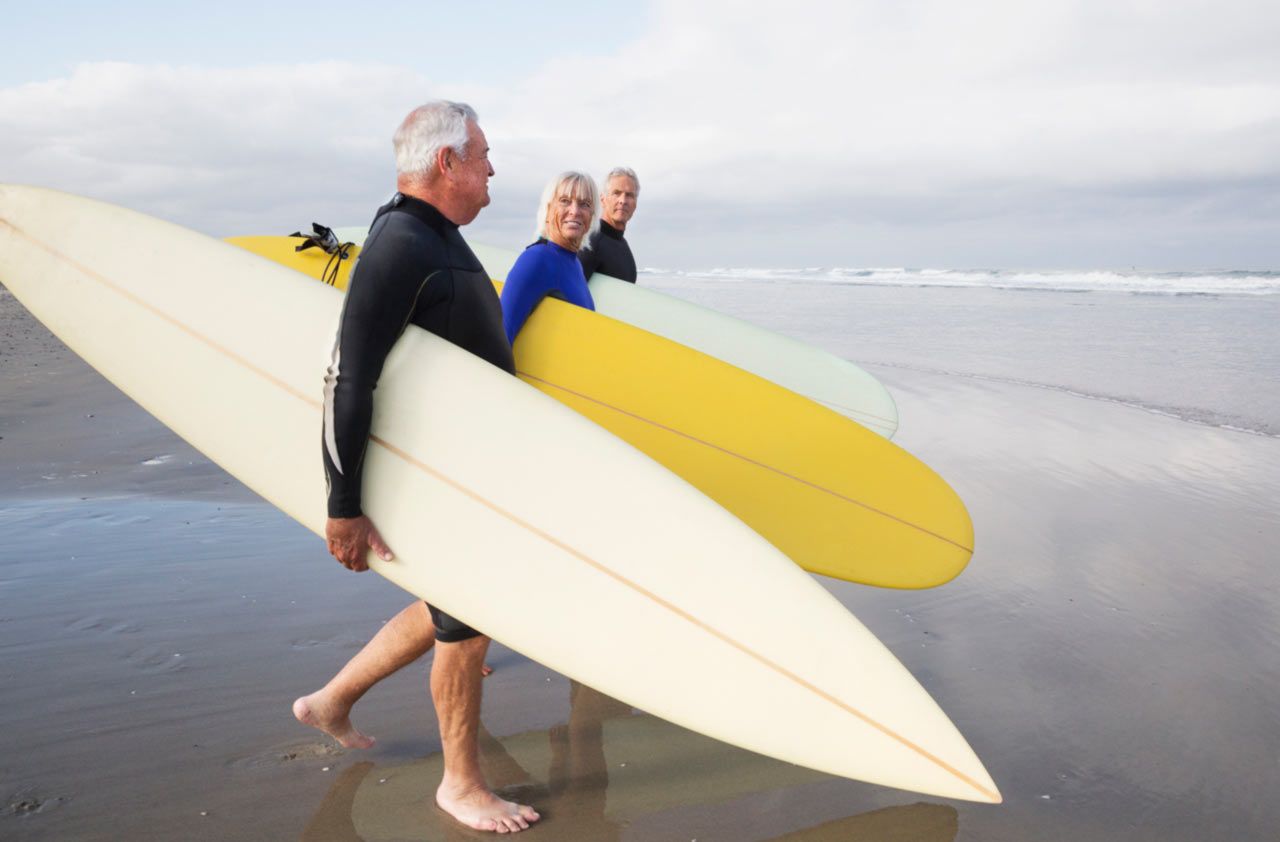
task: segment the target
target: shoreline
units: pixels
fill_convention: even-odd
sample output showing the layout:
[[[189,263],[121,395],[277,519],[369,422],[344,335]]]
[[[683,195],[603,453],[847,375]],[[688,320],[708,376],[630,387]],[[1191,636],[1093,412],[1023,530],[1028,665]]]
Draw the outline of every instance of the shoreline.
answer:
[[[968,372],[953,371],[925,366],[869,360],[858,360],[858,364],[869,369],[903,370],[925,374],[974,380],[1051,391],[1086,400],[1116,405],[1145,412],[1152,415],[1206,428],[1270,439],[1280,439],[1280,434],[1260,429],[1240,427],[1196,417],[1184,409],[1155,406],[1135,400],[1100,394],[1079,391],[1070,387],[1011,377]]]
[[[929,591],[890,591],[819,579],[903,661],[964,733],[1006,795],[1001,807],[953,803],[796,770],[608,705],[597,723],[575,711],[569,681],[497,644],[490,655],[497,672],[486,682],[484,723],[551,809],[529,838],[586,839],[812,840],[850,837],[1001,840],[1269,838],[1280,817],[1270,794],[1280,782],[1280,727],[1271,701],[1279,690],[1280,585],[1271,560],[1280,532],[1269,502],[1280,496],[1280,444],[1275,439],[1203,426],[1050,389],[885,366],[881,374],[902,408],[901,443],[949,480],[969,506],[977,532],[976,557],[956,581]],[[187,838],[318,839],[468,838],[429,823],[420,783],[432,774],[439,746],[420,661],[375,690],[357,708],[358,724],[380,740],[369,752],[341,751],[291,718],[289,705],[324,680],[410,598],[379,577],[350,575],[329,561],[321,542],[181,443],[49,337],[9,330],[0,311],[0,350],[23,363],[0,370],[4,409],[0,453],[13,468],[0,477],[0,516],[13,554],[0,564],[0,798],[0,836],[27,839]]]

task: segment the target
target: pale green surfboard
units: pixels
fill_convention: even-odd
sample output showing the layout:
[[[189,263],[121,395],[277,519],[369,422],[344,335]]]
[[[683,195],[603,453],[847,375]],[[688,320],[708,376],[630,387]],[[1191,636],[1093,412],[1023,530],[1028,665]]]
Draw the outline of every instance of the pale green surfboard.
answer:
[[[597,273],[588,282],[598,312],[700,351],[762,377],[831,408],[889,439],[898,429],[898,411],[890,393],[876,378],[852,363],[823,350],[726,315],[659,292]],[[485,268],[497,279],[504,279],[519,253],[470,242]],[[368,230],[358,226],[333,229],[341,241],[362,244]]]

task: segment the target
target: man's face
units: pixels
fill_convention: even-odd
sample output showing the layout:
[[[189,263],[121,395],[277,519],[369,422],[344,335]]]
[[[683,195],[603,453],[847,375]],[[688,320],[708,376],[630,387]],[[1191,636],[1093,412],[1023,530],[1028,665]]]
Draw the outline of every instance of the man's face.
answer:
[[[455,156],[452,159],[454,188],[463,210],[464,221],[458,221],[458,224],[467,224],[475,218],[481,209],[489,204],[488,181],[495,173],[488,159],[489,148],[484,133],[475,122],[469,122],[468,127],[467,156],[465,160]]]
[[[628,176],[615,176],[608,181],[602,200],[602,218],[616,229],[623,230],[635,212],[638,199],[638,186],[634,180]]]

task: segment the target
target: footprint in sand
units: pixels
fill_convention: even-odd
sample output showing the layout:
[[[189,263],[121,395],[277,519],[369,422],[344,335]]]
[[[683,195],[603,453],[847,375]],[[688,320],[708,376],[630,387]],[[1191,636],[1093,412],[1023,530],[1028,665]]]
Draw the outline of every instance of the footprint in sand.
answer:
[[[346,752],[338,744],[325,740],[303,740],[273,746],[255,754],[231,760],[227,765],[238,768],[258,768],[268,766],[279,766],[297,762],[329,760],[343,756]]]
[[[5,812],[10,815],[23,816],[48,812],[61,806],[69,800],[66,796],[59,796],[53,797],[40,795],[30,788],[25,788],[5,799]]]
[[[143,627],[139,622],[119,620],[98,615],[90,615],[75,620],[67,624],[67,628],[74,631],[80,631],[93,632],[106,635],[131,634],[141,631]]]
[[[315,648],[320,648],[344,650],[361,648],[368,641],[347,636],[339,636],[324,639],[308,638],[295,639],[290,642],[291,648],[298,650],[303,650]]]
[[[149,675],[166,674],[186,670],[186,657],[182,654],[164,650],[149,646],[132,652],[125,657],[128,663],[143,673]]]

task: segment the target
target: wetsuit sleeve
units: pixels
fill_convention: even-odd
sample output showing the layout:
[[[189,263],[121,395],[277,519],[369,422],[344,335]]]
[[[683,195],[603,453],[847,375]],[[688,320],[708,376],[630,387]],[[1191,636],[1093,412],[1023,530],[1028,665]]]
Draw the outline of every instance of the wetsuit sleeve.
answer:
[[[515,338],[535,307],[548,292],[552,279],[540,256],[540,251],[535,248],[522,252],[509,272],[501,294],[504,327],[509,342],[514,343]]]
[[[600,260],[599,250],[602,233],[597,229],[590,234],[589,241],[590,247],[581,249],[577,252],[578,259],[582,266],[585,279],[589,281],[593,274],[599,270]]]
[[[433,276],[421,261],[404,259],[404,254],[395,248],[371,249],[362,254],[353,274],[341,316],[332,359],[325,382],[323,451],[328,488],[328,513],[330,517],[354,517],[362,514],[361,493],[363,462],[370,433],[374,391],[388,353],[409,322],[424,288]]]
[[[571,264],[568,268],[571,275],[565,279],[565,292],[564,299],[570,303],[588,310],[595,311],[594,301],[585,274],[578,265]]]

